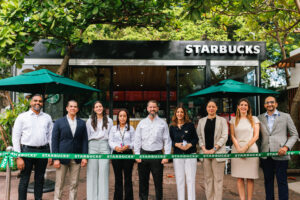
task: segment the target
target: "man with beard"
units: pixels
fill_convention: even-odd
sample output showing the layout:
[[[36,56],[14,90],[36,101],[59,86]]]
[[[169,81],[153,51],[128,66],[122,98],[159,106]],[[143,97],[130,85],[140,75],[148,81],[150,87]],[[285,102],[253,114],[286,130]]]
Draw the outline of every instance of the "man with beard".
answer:
[[[298,138],[298,134],[295,126],[289,114],[281,112],[276,109],[278,104],[274,96],[270,96],[265,99],[264,106],[267,112],[260,115],[258,117],[261,123],[261,152],[278,152],[279,157],[272,157],[262,158],[261,162],[264,175],[265,186],[266,200],[274,200],[274,174],[275,172],[278,185],[279,200],[288,200],[288,191],[287,174],[288,160],[291,158],[285,153],[292,148]]]
[[[30,102],[31,107],[29,111],[23,113],[18,116],[14,124],[12,135],[13,149],[17,152],[43,152],[50,153],[50,141],[53,124],[50,115],[47,114],[41,111],[43,104],[43,97],[39,94],[34,94]],[[19,170],[21,170],[19,186],[18,190],[19,194],[19,200],[27,200],[27,190],[30,177],[33,167],[35,172],[34,179],[34,196],[36,200],[41,200],[42,198],[44,180],[44,176],[47,165],[47,159],[24,158],[18,157],[17,160],[17,166]],[[52,160],[48,158],[48,163],[51,164]]]
[[[140,121],[137,127],[135,134],[134,148],[135,154],[162,154],[163,148],[165,154],[171,154],[171,141],[168,126],[164,119],[160,119],[157,115],[159,109],[157,100],[150,100],[147,104],[148,117]],[[167,163],[169,159],[142,159],[137,159],[138,164],[139,182],[139,194],[140,200],[147,200],[149,192],[149,177],[151,172],[153,177],[155,188],[156,200],[161,200],[163,196],[163,191],[162,187],[163,179],[163,164]]]

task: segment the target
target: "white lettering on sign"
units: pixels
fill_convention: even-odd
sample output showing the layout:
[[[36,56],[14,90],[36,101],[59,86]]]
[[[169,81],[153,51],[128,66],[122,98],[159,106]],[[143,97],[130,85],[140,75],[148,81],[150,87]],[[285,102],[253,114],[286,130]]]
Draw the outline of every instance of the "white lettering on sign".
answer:
[[[258,45],[186,45],[185,49],[185,53],[188,54],[228,54],[226,53],[233,54],[250,54],[248,55],[259,54],[261,51],[260,46]]]

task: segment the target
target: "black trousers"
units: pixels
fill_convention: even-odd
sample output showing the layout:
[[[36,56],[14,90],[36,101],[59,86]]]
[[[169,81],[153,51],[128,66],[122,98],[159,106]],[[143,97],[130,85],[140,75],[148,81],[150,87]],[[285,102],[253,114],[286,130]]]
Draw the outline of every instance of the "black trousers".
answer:
[[[135,161],[132,159],[127,159],[129,160],[123,159],[114,159],[116,160],[112,160],[112,164],[115,176],[115,183],[114,200],[123,200],[123,187],[125,190],[125,200],[132,200],[134,199],[133,194],[132,177],[132,173],[133,167]],[[113,150],[113,154],[133,154],[132,150],[129,150],[122,153],[117,152]],[[123,172],[124,174],[124,185],[123,182]]]
[[[149,190],[149,185],[150,171],[152,174],[155,186],[156,200],[162,200],[163,194],[163,185],[162,187],[163,179],[163,164],[161,164],[161,159],[143,159],[141,163],[138,164],[139,184],[139,196],[140,200],[148,200]],[[141,150],[141,154],[162,154],[162,151],[149,151]]]
[[[42,200],[43,188],[44,180],[44,176],[48,161],[48,159],[43,159],[27,158],[23,158],[25,164],[25,168],[21,171],[20,178],[19,186],[18,190],[19,194],[19,200],[26,200],[27,198],[27,190],[30,177],[30,176],[34,165],[34,194],[35,200]],[[22,152],[40,152],[49,153],[50,151],[49,146],[43,149],[38,149],[27,147],[22,147]]]
[[[277,186],[278,185],[279,200],[288,200],[289,198],[288,186],[287,177],[288,160],[273,160],[273,159],[269,157],[266,159],[261,159],[261,162],[264,175],[265,190],[266,196],[266,200],[273,200],[275,199],[274,192],[274,177],[276,173]]]

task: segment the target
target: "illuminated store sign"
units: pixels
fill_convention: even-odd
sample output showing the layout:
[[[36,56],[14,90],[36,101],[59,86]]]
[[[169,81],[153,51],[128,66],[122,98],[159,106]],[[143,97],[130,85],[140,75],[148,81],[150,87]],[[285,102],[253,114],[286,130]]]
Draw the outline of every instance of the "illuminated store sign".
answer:
[[[258,54],[262,51],[261,50],[259,45],[186,45],[185,49],[185,53],[188,54],[233,54],[250,54],[248,55],[254,54]]]

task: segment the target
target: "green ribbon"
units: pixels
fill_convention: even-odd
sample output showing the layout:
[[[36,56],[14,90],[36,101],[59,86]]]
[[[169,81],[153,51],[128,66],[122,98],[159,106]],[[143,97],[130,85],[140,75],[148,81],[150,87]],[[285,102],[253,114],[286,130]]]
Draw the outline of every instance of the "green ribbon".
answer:
[[[10,152],[0,152],[0,157],[4,157],[2,160],[1,165],[0,163],[0,168],[4,168],[4,170],[7,166],[8,163],[9,165],[9,166],[11,169],[14,165],[13,158],[10,154]]]
[[[249,153],[241,153],[219,154],[145,154],[141,155],[133,154],[82,154],[60,153],[47,153],[25,152],[21,153],[15,152],[0,152],[0,157],[4,157],[0,165],[1,168],[6,168],[8,161],[10,167],[13,167],[13,158],[19,157],[34,158],[38,158],[67,159],[176,159],[199,158],[239,158],[260,157],[277,157],[279,156],[277,152],[271,152]],[[286,155],[300,155],[300,151],[288,151]]]

